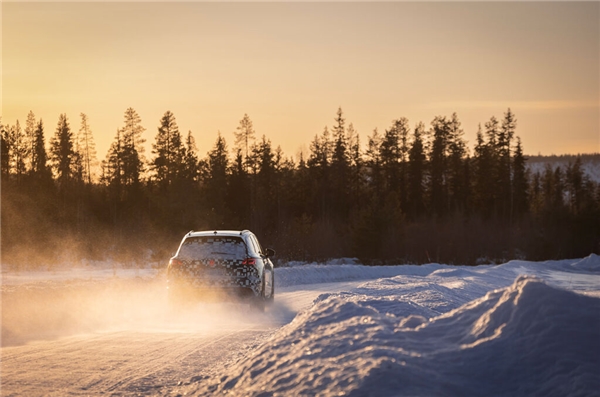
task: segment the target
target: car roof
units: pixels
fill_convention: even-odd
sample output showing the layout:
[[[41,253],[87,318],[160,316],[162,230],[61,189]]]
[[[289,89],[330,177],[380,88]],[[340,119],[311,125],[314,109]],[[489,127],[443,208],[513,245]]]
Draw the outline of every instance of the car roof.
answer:
[[[235,231],[237,230],[208,230],[206,231],[191,231],[187,233],[185,237],[191,237],[212,236],[241,236],[251,234],[250,230]]]

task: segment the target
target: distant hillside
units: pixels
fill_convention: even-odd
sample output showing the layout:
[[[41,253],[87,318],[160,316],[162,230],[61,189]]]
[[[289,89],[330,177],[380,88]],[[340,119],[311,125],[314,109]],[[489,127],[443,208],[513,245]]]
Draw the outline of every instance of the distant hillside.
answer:
[[[538,172],[543,172],[547,164],[550,164],[555,169],[558,165],[565,170],[569,163],[573,163],[577,157],[581,157],[582,165],[585,174],[593,181],[600,183],[600,153],[595,153],[591,154],[569,155],[557,155],[543,156],[541,155],[527,156],[527,168],[533,173]]]

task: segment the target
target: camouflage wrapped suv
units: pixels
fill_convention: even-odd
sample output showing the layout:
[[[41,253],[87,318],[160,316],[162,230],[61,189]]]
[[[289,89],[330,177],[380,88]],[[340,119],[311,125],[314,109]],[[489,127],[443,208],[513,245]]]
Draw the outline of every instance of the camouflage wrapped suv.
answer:
[[[176,254],[171,258],[167,270],[168,288],[170,303],[180,304],[195,298],[209,295],[220,296],[224,292],[228,295],[233,295],[246,299],[262,309],[266,303],[274,300],[274,272],[273,265],[270,259],[276,252],[268,248],[263,250],[254,234],[248,230],[240,231],[220,231],[191,231],[185,235]]]

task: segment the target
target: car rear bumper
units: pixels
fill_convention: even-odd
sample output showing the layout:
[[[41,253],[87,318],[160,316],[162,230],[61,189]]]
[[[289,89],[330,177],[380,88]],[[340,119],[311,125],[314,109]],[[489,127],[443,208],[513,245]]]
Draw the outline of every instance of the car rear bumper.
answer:
[[[259,296],[261,292],[261,284],[260,280],[236,279],[231,278],[220,280],[198,280],[176,279],[170,278],[167,283],[167,289],[170,295],[179,295],[199,298],[206,297],[237,297],[241,298]]]

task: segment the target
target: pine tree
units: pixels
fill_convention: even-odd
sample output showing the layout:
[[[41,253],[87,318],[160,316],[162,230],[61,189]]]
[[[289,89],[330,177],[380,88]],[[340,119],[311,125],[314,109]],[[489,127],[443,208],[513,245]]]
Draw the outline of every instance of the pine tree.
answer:
[[[141,123],[141,119],[137,112],[131,107],[124,112],[124,125],[122,129],[122,132],[124,144],[132,147],[138,155],[140,161],[142,165],[145,161],[144,154],[145,150],[144,146],[145,140],[142,135],[145,130]],[[138,169],[140,175],[143,171],[143,169]]]
[[[257,171],[255,177],[255,188],[252,206],[253,210],[251,216],[252,227],[260,231],[271,229],[276,226],[273,221],[274,217],[273,210],[273,206],[275,203],[276,175],[276,155],[273,151],[271,141],[267,139],[263,134],[261,141],[254,145],[253,150],[253,156],[256,160]]]
[[[541,180],[543,203],[543,208],[546,219],[555,220],[561,217],[564,207],[564,193],[565,189],[563,173],[560,165],[553,169],[551,165],[547,164]]]
[[[123,130],[120,130],[120,137],[121,141],[119,159],[121,163],[122,177],[122,181],[125,186],[138,186],[141,180],[142,174],[144,167],[141,154],[140,154],[131,140]]]
[[[95,144],[92,132],[88,122],[88,118],[86,114],[80,112],[81,123],[76,142],[76,152],[80,155],[82,166],[82,175],[84,180],[91,185],[94,174],[94,168],[97,163]]]
[[[234,218],[232,222],[240,228],[247,228],[250,223],[250,207],[248,204],[248,195],[250,192],[250,185],[244,162],[244,156],[241,148],[238,148],[232,165],[229,180],[227,194],[227,207]]]
[[[124,124],[119,133],[120,144],[119,145],[120,151],[118,156],[121,163],[123,182],[126,186],[138,186],[144,172],[144,164],[145,160],[144,153],[144,146],[145,140],[142,136],[145,129],[141,124],[141,119],[135,110],[130,107],[124,112]]]
[[[368,138],[368,141],[366,153],[366,165],[368,177],[370,180],[371,191],[369,193],[372,200],[378,198],[383,188],[383,181],[381,169],[381,147],[382,139],[376,127]]]
[[[8,180],[10,173],[10,158],[11,142],[8,130],[5,126],[0,120],[0,142],[1,146],[0,159],[1,172],[2,180]]]
[[[191,131],[188,131],[188,134],[185,140],[185,145],[183,161],[184,162],[182,178],[188,181],[192,182],[197,181],[199,173],[199,159],[198,159],[196,143]]]
[[[50,157],[52,164],[52,168],[60,187],[65,188],[73,176],[73,162],[75,155],[73,141],[73,135],[70,128],[66,114],[60,114],[56,131],[50,143]]]
[[[310,155],[307,164],[311,182],[310,192],[312,193],[311,207],[316,215],[323,219],[329,217],[330,207],[330,167],[332,155],[332,143],[330,139],[329,129],[326,125],[321,135],[316,135],[310,146]]]
[[[102,163],[102,174],[101,181],[112,187],[119,192],[116,196],[120,197],[121,187],[125,184],[123,174],[123,145],[121,129],[117,129],[115,137],[107,153],[106,159]]]
[[[252,122],[247,114],[245,114],[241,121],[239,125],[234,133],[235,141],[235,147],[243,150],[245,155],[246,171],[248,171],[249,163],[249,158],[251,146],[255,139],[255,133]]]
[[[450,123],[445,117],[437,116],[432,122],[432,133],[433,139],[429,155],[430,171],[430,186],[429,190],[430,196],[431,208],[436,215],[441,216],[445,214],[447,206],[447,183],[446,179],[447,167],[447,153],[450,135]]]
[[[151,167],[154,172],[154,176],[160,186],[164,188],[170,185],[180,174],[184,150],[180,133],[174,116],[172,112],[167,111],[161,119],[156,141],[153,145],[153,153],[156,157],[152,160]]]
[[[384,186],[384,191],[397,193],[399,189],[400,161],[399,132],[397,126],[400,122],[396,120],[390,129],[385,131],[380,146],[380,155],[382,171],[385,185]]]
[[[353,124],[350,123],[347,129],[347,136],[348,148],[350,163],[350,199],[349,197],[350,204],[350,208],[360,205],[361,197],[361,177],[363,165],[363,160],[360,148],[360,137],[358,133],[354,128]]]
[[[524,157],[520,138],[517,136],[517,141],[512,162],[512,168],[513,172],[512,179],[512,205],[511,218],[516,217],[518,218],[528,211],[529,206],[528,187],[528,181],[526,167],[526,163],[527,159]]]
[[[474,158],[473,157],[474,169],[474,197],[476,205],[480,213],[484,218],[488,218],[496,213],[496,206],[497,162],[496,147],[497,137],[497,121],[493,116],[490,121],[485,124],[486,129],[487,143],[484,139],[482,130],[480,125],[477,134]]]
[[[26,152],[26,156],[27,160],[26,163],[26,167],[30,172],[33,168],[32,161],[32,156],[34,149],[35,144],[35,140],[36,120],[33,111],[30,111],[27,117],[25,131],[25,137],[24,141],[25,141],[27,147]]]
[[[530,209],[533,213],[539,217],[542,213],[544,208],[544,198],[542,192],[542,177],[541,173],[537,170],[532,176],[529,189]]]
[[[307,164],[310,168],[318,168],[324,171],[330,164],[332,155],[331,150],[331,143],[329,135],[329,131],[326,125],[321,135],[322,136],[316,135],[310,145],[310,155]]]
[[[418,123],[413,134],[412,144],[409,150],[408,175],[408,215],[413,219],[422,215],[425,210],[425,184],[426,158],[424,145],[422,139],[425,129],[424,123]]]
[[[340,107],[337,112],[336,124],[333,128],[333,150],[331,160],[331,179],[332,207],[339,217],[345,218],[349,209],[348,206],[348,200],[350,176],[350,159],[348,151],[348,146],[342,109]]]
[[[43,122],[41,118],[35,129],[31,159],[31,165],[32,167],[31,172],[34,177],[39,180],[44,180],[46,181],[51,180],[51,172],[47,165],[47,154],[45,146],[45,138],[44,133]]]
[[[393,194],[398,200],[403,211],[407,210],[407,180],[408,169],[407,165],[408,147],[408,136],[410,129],[408,120],[404,117],[394,121],[390,129],[385,131],[380,147],[380,154],[385,184],[385,191]]]
[[[456,211],[465,212],[467,209],[467,201],[469,193],[469,183],[467,178],[466,167],[468,167],[466,143],[463,138],[464,133],[461,127],[461,124],[456,113],[453,114],[448,126],[449,130],[448,145],[448,165],[447,169],[448,197],[450,207]]]
[[[339,107],[336,113],[336,118],[334,119],[336,123],[333,128],[332,132],[334,141],[336,141],[340,139],[341,138],[338,137],[343,136],[343,140],[345,141],[346,135],[345,125],[345,121],[341,107]]]
[[[212,227],[216,228],[221,226],[227,217],[225,213],[226,194],[228,189],[227,182],[227,174],[229,162],[227,154],[227,145],[225,140],[219,132],[214,148],[208,153],[207,170],[206,191],[204,195],[206,198],[208,207],[211,211],[211,219]]]
[[[11,149],[10,156],[11,167],[14,171],[17,183],[19,183],[22,177],[26,172],[26,162],[28,151],[28,144],[24,132],[21,128],[19,121],[17,120],[14,126],[9,127],[10,145]]]
[[[586,182],[585,179],[580,156],[578,156],[573,163],[568,164],[565,177],[566,187],[568,194],[568,203],[572,214],[579,214],[583,205],[584,187]]]
[[[501,127],[497,131],[496,153],[497,155],[497,183],[496,188],[499,214],[502,219],[507,219],[511,212],[512,195],[511,186],[511,176],[512,172],[511,167],[512,163],[511,156],[511,144],[516,128],[516,120],[513,114],[509,108],[504,117]]]

